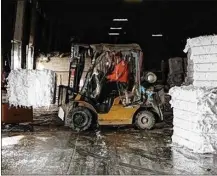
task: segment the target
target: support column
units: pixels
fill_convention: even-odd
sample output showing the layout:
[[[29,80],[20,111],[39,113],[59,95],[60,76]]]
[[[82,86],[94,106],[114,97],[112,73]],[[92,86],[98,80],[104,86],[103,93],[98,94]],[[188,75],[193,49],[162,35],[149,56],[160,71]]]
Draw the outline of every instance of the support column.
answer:
[[[24,24],[24,20],[26,7],[27,1],[25,0],[18,0],[17,3],[16,14],[15,25],[14,36],[12,42],[11,59],[11,69],[19,69],[21,68],[22,58],[22,52],[26,50],[23,50],[22,48],[22,44]]]
[[[3,50],[2,45],[1,47],[1,73],[4,72],[4,67],[5,63],[4,63]]]
[[[31,5],[31,12],[30,29],[29,42],[27,46],[27,67],[25,68],[29,69],[33,69],[34,61],[34,53],[35,39],[36,23],[37,19],[36,21],[37,15],[36,8],[34,2],[34,0]]]

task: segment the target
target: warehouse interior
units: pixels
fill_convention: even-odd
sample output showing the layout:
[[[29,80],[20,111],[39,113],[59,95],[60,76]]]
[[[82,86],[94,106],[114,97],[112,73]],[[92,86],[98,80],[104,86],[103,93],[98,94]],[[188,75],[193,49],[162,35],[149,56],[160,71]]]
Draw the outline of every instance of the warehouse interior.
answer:
[[[151,174],[166,175],[194,174],[199,175],[217,175],[217,36],[217,2],[212,1],[120,0],[2,0],[1,45],[1,81],[2,111],[1,116],[2,150],[1,175],[147,175]],[[118,81],[122,74],[116,78],[118,90],[108,93],[110,78],[107,73],[100,78],[101,73],[107,72],[116,61],[125,66],[131,76],[127,78],[127,88]],[[79,126],[76,122],[87,126]],[[119,67],[113,66],[114,70]],[[103,96],[104,87],[106,91]]]

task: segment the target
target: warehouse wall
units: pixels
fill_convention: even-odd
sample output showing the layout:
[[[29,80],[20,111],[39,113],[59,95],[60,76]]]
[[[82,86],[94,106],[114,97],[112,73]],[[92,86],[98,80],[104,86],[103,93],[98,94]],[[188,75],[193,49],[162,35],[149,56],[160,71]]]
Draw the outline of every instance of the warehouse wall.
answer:
[[[52,57],[51,56],[50,61],[46,62],[39,61],[39,58],[36,62],[36,69],[48,69],[56,72],[57,76],[57,84],[60,85],[60,84],[63,85],[67,86],[68,84],[69,67],[70,62],[69,59],[71,58],[67,57],[62,57],[64,58],[56,57]]]
[[[67,86],[68,85],[69,67],[70,62],[69,59],[71,58],[67,57],[62,57],[64,58],[56,57],[51,57],[49,62],[42,61],[41,62],[42,58],[38,58],[36,62],[36,69],[48,69],[54,71],[56,71],[55,72],[57,76],[57,87],[56,100],[59,100],[58,99],[58,90],[59,85],[63,85]],[[57,104],[58,101],[56,101]]]

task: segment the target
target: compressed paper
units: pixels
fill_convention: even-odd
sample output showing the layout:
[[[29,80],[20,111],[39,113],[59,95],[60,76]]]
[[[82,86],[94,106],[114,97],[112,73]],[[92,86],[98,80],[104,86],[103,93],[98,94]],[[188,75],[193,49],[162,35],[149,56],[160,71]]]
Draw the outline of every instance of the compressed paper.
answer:
[[[202,80],[207,81],[208,80],[213,81],[217,81],[217,72],[210,72],[206,71],[208,72],[194,72],[193,76],[194,78],[194,80]]]
[[[187,43],[185,47],[184,52],[187,53],[190,47],[191,48],[199,46],[215,45],[217,45],[217,35],[211,35],[209,36],[203,36],[197,37],[190,39],[187,40]]]
[[[194,61],[194,63],[201,63],[199,64],[208,63],[217,63],[217,54],[205,54],[203,55],[189,55],[188,58],[189,59]]]
[[[39,108],[37,107],[49,106],[52,104],[54,96],[55,80],[55,74],[53,71],[47,70],[31,70],[22,69],[18,70],[12,70],[9,75],[8,78],[8,94],[9,104],[15,106],[21,106]]]
[[[191,50],[189,51],[191,54],[190,56],[202,55],[211,54],[209,55],[213,54],[213,55],[217,54],[217,44],[213,45],[201,46],[192,47],[188,50]]]
[[[191,85],[192,86],[188,86],[174,87],[170,89],[169,93],[172,97],[171,101],[170,102],[173,108],[174,107],[178,107],[182,108],[186,110],[194,111],[203,113],[204,114],[217,114],[217,88],[211,88],[213,89],[199,87],[195,87]]]
[[[170,89],[169,93],[172,97],[170,103],[173,108],[174,120],[173,122],[174,128],[173,127],[174,132],[172,138],[173,143],[175,143],[191,149],[195,152],[200,153],[217,153],[217,35],[213,36],[207,36],[197,37],[192,39],[188,39],[184,52],[187,53],[188,60],[187,69],[187,76],[184,83],[189,86],[174,87]]]
[[[195,64],[191,66],[193,67],[189,67],[189,71],[191,69],[196,72],[213,72],[217,73],[217,62],[215,63],[193,63]]]
[[[172,138],[172,142],[186,147],[197,153],[217,153],[217,88],[208,88],[196,87],[191,85],[189,86],[174,87],[170,89],[169,93],[172,97],[170,102],[173,109],[174,116],[173,125],[174,125]]]
[[[203,80],[205,81],[195,80],[194,82],[194,86],[199,87],[217,87],[217,81],[207,81]]]
[[[201,139],[197,141],[193,140],[195,141],[190,140],[194,138],[194,136],[189,139],[190,138],[186,138],[175,134],[172,137],[173,144],[174,143],[176,143],[183,146],[188,148],[192,150],[193,152],[198,153],[204,154],[205,153],[211,153],[216,154],[217,149],[217,145],[216,141],[217,141],[216,135],[211,137],[206,135],[205,136],[200,138]],[[183,132],[182,130],[181,132]]]
[[[187,52],[188,60],[187,72],[185,82],[187,85],[192,84],[197,87],[217,87],[217,37],[216,35],[214,36],[209,36],[197,37],[192,39],[188,39],[187,42],[184,52]]]

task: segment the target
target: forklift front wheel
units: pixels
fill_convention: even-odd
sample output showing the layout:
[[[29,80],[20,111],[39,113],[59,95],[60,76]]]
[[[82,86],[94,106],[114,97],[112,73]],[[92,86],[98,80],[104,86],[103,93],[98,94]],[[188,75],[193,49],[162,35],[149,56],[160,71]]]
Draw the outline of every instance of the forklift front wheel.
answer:
[[[69,118],[71,118],[71,125],[70,125],[72,129],[78,131],[82,131],[86,130],[91,126],[92,120],[92,115],[88,109],[84,107],[75,107],[77,108],[73,108],[69,114]]]
[[[135,117],[135,123],[136,127],[138,127],[140,129],[149,129],[149,130],[153,128],[155,124],[156,120],[155,121],[155,117],[153,113],[149,111],[140,111]]]

